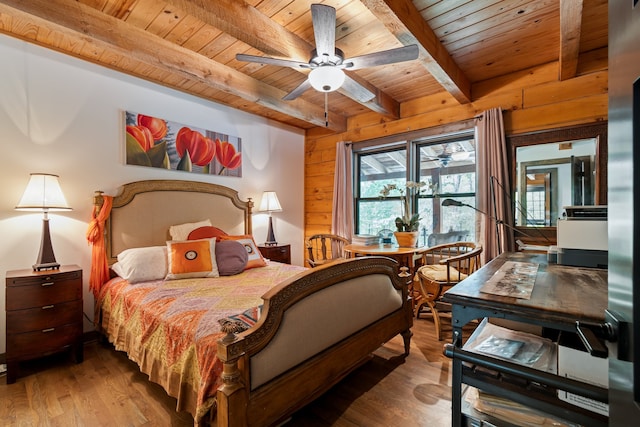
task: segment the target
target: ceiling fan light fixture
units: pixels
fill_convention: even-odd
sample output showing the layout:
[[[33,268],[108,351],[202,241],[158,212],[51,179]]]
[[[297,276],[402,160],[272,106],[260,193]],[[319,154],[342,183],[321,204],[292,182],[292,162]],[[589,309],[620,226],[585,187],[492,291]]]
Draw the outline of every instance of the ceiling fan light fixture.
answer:
[[[331,66],[321,66],[312,70],[309,75],[308,78],[311,85],[315,90],[322,92],[331,92],[340,88],[345,80],[345,74],[341,69]]]
[[[466,151],[459,151],[451,154],[451,158],[456,161],[460,161],[468,159],[470,157],[470,153]]]

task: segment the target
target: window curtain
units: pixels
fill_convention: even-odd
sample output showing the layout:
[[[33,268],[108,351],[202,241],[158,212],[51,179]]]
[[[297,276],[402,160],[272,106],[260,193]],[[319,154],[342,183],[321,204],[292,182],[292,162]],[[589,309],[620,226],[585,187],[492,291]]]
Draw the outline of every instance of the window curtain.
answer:
[[[501,108],[495,108],[486,111],[476,118],[477,164],[477,208],[487,214],[479,216],[479,239],[483,247],[484,264],[501,253],[514,250],[515,246],[513,233],[509,226],[513,227],[513,213],[509,201],[511,196],[508,158],[502,111]],[[508,224],[503,226],[502,222]]]
[[[89,244],[92,245],[92,251],[91,268],[89,281],[90,289],[93,293],[94,297],[98,298],[101,287],[109,278],[109,269],[105,245],[105,236],[104,229],[106,220],[110,214],[113,200],[112,196],[101,195],[96,197],[101,197],[103,201],[100,210],[94,209],[92,213],[92,218],[87,230],[86,237]]]
[[[342,141],[337,144],[334,180],[332,223],[331,233],[344,237],[351,241],[353,234],[353,228],[354,212],[353,205],[352,160],[352,144],[347,142]],[[332,250],[337,250],[337,248],[332,248]]]

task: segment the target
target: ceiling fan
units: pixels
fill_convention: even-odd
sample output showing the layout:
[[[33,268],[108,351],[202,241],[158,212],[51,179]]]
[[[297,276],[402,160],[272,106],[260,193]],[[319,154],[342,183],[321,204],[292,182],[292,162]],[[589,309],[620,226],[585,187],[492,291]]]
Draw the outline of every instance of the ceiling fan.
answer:
[[[430,155],[426,153],[424,153],[427,159],[439,162],[443,167],[447,167],[451,161],[460,161],[468,159],[476,154],[474,151],[466,151],[460,144],[456,143],[449,143],[442,146],[442,151],[434,155]]]
[[[418,48],[416,44],[345,59],[344,53],[335,46],[336,12],[335,8],[321,4],[311,4],[311,10],[316,48],[312,50],[310,60],[306,63],[300,61],[242,54],[236,54],[236,60],[311,70],[307,79],[285,96],[283,100],[294,100],[311,87],[318,91],[327,93],[334,91],[342,87],[359,102],[366,102],[374,98],[376,95],[345,74],[343,70],[354,70],[412,60],[418,57]]]

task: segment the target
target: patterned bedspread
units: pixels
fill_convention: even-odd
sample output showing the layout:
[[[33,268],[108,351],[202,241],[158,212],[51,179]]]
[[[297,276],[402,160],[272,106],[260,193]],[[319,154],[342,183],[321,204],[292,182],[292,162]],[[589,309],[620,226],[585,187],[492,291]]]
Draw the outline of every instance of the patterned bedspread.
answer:
[[[152,381],[161,385],[169,394],[177,399],[177,410],[187,410],[193,415],[196,422],[215,404],[216,391],[221,383],[222,364],[217,357],[217,340],[223,335],[217,319],[240,313],[249,308],[262,304],[261,296],[274,286],[306,269],[302,267],[271,262],[267,267],[249,269],[238,275],[214,278],[187,279],[168,281],[157,281],[131,284],[120,278],[114,278],[103,286],[98,303],[101,313],[100,326],[117,350],[125,351],[128,355]]]

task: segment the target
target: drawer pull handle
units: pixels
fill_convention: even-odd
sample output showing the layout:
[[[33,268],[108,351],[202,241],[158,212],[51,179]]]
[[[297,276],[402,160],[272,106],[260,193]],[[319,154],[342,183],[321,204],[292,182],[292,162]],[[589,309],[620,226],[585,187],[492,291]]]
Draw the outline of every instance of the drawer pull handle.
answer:
[[[56,328],[49,328],[47,329],[43,329],[42,332],[43,333],[53,332],[55,329]]]
[[[43,287],[50,286],[54,285],[54,282],[44,282],[46,283],[42,283],[41,286]]]
[[[47,305],[42,307],[43,310],[48,309],[54,308],[54,305]]]

